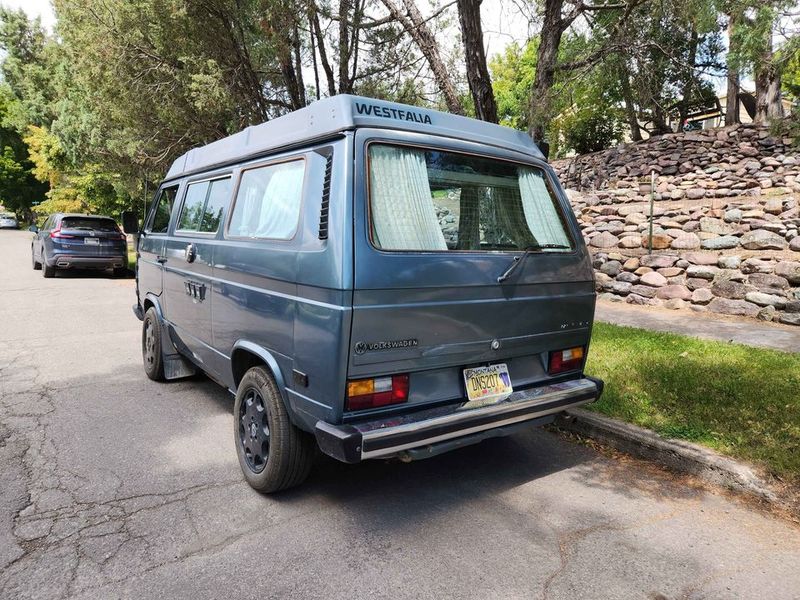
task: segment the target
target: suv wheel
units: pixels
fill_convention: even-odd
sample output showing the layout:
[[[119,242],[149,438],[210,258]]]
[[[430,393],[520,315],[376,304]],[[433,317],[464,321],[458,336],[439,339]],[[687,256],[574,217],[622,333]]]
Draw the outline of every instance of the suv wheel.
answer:
[[[39,261],[38,263],[35,258],[35,254],[33,246],[31,246],[31,256],[32,266],[33,270],[40,270],[42,269],[42,265]]]
[[[127,276],[128,272],[128,271],[127,267],[121,267],[117,268],[113,268],[113,276],[116,277],[123,277]]]
[[[164,374],[161,339],[161,330],[158,315],[154,307],[151,306],[146,312],[144,316],[142,330],[142,350],[144,370],[149,379],[156,381],[162,381],[165,379]]]
[[[245,478],[250,486],[262,493],[270,493],[296,486],[304,481],[308,475],[314,459],[314,439],[291,423],[274,379],[265,367],[257,366],[248,370],[238,386],[234,409],[234,439],[240,465]]]
[[[46,261],[46,257],[43,251],[42,254],[42,258],[41,267],[42,273],[44,278],[51,278],[55,276],[56,269],[55,266],[49,266]]]

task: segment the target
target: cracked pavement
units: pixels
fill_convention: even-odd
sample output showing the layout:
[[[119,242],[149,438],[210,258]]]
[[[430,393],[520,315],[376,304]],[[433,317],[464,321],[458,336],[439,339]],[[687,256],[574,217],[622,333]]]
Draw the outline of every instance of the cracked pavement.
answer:
[[[800,530],[793,525],[636,461],[610,458],[549,432],[534,430],[416,463],[372,462],[350,466],[321,458],[305,486],[274,497],[259,496],[242,481],[233,447],[232,400],[225,390],[202,377],[160,385],[146,379],[140,363],[140,324],[133,315],[134,282],[90,273],[66,273],[48,281],[30,268],[29,232],[0,232],[0,598],[443,598],[800,598]]]

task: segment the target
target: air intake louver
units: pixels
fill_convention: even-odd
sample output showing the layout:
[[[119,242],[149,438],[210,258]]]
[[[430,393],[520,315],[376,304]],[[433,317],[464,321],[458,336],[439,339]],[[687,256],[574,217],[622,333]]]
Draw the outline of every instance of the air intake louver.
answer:
[[[322,196],[320,217],[319,230],[319,239],[324,240],[328,238],[329,210],[330,193],[331,187],[332,163],[332,154],[328,154],[326,158],[326,162]]]

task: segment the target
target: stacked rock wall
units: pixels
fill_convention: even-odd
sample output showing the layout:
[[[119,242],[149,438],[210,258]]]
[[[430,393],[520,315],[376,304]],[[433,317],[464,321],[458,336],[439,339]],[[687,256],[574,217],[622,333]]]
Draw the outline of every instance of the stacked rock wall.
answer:
[[[706,132],[669,135],[553,164],[565,184],[588,245],[593,254],[598,290],[605,299],[746,316],[800,326],[800,206],[794,194],[800,192],[800,155],[790,139],[774,138],[766,128],[739,126]],[[650,171],[656,171],[652,239],[650,235]]]

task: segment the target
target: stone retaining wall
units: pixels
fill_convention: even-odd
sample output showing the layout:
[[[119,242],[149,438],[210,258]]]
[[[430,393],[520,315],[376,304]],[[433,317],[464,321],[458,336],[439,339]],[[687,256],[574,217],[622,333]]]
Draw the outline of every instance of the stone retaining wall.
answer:
[[[789,140],[774,138],[766,128],[738,126],[708,132],[669,135],[553,164],[568,189],[568,194],[595,262],[597,288],[603,298],[637,304],[654,305],[752,317],[800,326],[800,207],[794,193],[800,192],[800,156]],[[655,169],[652,251],[649,255],[650,171]]]
[[[564,186],[576,190],[631,189],[639,192],[639,200],[648,197],[651,171],[658,176],[657,199],[697,199],[705,197],[721,198],[739,195],[745,190],[759,188],[786,187],[790,191],[800,192],[800,158],[791,138],[773,136],[767,127],[751,125],[737,125],[729,127],[698,132],[662,135],[640,142],[624,144],[608,150],[567,159],[555,160],[552,164]]]

